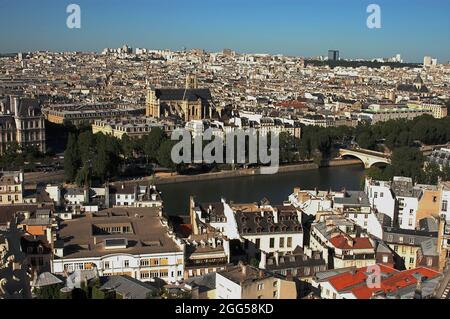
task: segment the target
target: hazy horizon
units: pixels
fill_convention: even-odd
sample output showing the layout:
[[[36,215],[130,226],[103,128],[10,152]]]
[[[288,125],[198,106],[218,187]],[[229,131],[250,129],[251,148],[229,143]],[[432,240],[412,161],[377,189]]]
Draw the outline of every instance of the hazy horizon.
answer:
[[[357,0],[346,1],[330,0],[281,0],[277,1],[261,0],[214,0],[168,0],[162,1],[130,0],[126,1],[114,0],[45,0],[37,1],[29,0],[17,1],[0,0],[1,19],[0,28],[7,31],[0,34],[0,50],[3,54],[19,52],[49,51],[56,52],[80,51],[87,52],[100,52],[105,48],[115,48],[127,44],[134,48],[165,49],[176,50],[200,48],[210,52],[217,52],[227,48],[243,53],[260,53],[307,57],[326,56],[329,49],[338,49],[342,59],[365,59],[384,58],[400,54],[405,62],[421,63],[426,55],[437,58],[440,64],[450,61],[450,18],[450,1],[390,0],[371,1]],[[69,29],[66,25],[66,8],[71,2],[81,6],[81,29]],[[381,9],[381,29],[367,29],[366,20],[370,14],[365,11],[370,3],[377,3]]]

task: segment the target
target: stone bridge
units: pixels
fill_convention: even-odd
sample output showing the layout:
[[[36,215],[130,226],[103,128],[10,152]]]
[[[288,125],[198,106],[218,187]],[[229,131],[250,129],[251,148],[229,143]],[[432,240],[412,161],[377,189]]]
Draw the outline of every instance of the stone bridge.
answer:
[[[339,153],[341,157],[345,156],[349,156],[354,157],[362,161],[366,169],[370,168],[375,164],[383,164],[390,165],[391,161],[390,156],[384,153],[374,151],[365,149],[357,148],[352,148],[350,149],[339,149]]]

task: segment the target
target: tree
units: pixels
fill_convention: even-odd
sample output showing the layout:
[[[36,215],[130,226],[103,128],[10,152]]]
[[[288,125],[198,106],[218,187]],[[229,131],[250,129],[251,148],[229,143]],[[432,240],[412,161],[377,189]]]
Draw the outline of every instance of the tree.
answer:
[[[368,131],[364,131],[359,135],[357,136],[356,141],[361,148],[366,149],[375,149],[376,145],[376,141],[372,133]]]
[[[81,169],[78,170],[75,179],[75,183],[79,186],[83,186],[87,183],[86,182],[90,183],[91,179],[91,171],[88,163],[87,163],[83,165]]]
[[[425,165],[423,177],[422,182],[426,184],[432,185],[436,185],[437,184],[442,173],[438,164],[430,162]]]
[[[82,163],[85,163],[93,159],[96,155],[96,139],[94,135],[91,131],[85,131],[81,133],[80,133],[78,137],[78,148],[80,156]]]
[[[420,180],[422,175],[422,170],[424,159],[423,155],[418,148],[402,147],[394,150],[391,161],[392,163],[393,174],[396,176],[404,176],[411,177],[416,182]]]
[[[159,150],[162,144],[168,139],[166,135],[162,129],[157,127],[158,128],[153,128],[150,133],[146,136],[144,137],[143,142],[143,149],[144,153],[148,160],[152,161],[156,161],[158,156]]]
[[[64,168],[67,182],[71,182],[74,181],[77,175],[77,172],[80,165],[80,160],[77,141],[76,137],[73,133],[69,133],[68,142],[67,147],[64,153]]]
[[[121,147],[121,151],[124,156],[125,159],[129,159],[129,158],[133,157],[136,147],[136,143],[134,139],[130,138],[127,134],[124,134],[122,137],[120,145]]]
[[[176,170],[177,166],[172,160],[171,155],[172,148],[173,148],[176,143],[176,141],[167,140],[162,143],[157,152],[157,161],[160,165],[164,167],[172,170]]]
[[[293,163],[296,157],[295,146],[295,141],[294,137],[290,134],[285,132],[281,132],[279,136],[280,158],[281,163]]]
[[[450,166],[446,166],[442,168],[441,177],[442,180],[445,181],[450,181]]]

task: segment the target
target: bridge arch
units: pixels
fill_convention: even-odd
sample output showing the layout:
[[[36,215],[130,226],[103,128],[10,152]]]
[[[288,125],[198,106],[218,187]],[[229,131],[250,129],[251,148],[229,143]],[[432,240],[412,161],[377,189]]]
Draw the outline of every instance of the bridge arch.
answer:
[[[341,150],[339,152],[341,157],[347,156],[352,157],[358,159],[363,163],[365,168],[368,169],[375,165],[380,164],[390,165],[391,163],[390,159],[385,155],[382,153],[377,154],[377,152],[372,152],[364,150],[339,149]]]

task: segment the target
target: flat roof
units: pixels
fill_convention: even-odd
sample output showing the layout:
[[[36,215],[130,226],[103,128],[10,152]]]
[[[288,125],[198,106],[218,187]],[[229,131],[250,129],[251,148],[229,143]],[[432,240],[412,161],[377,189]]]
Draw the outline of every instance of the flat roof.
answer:
[[[64,258],[75,258],[98,257],[106,255],[119,253],[130,254],[150,254],[159,253],[182,252],[182,248],[169,236],[167,227],[162,224],[162,219],[159,215],[159,208],[115,208],[109,209],[80,218],[66,221],[62,224],[58,233],[59,237],[64,243]],[[127,232],[109,234],[108,232],[95,230],[106,225],[109,227],[128,227]],[[105,242],[120,239],[126,239],[127,243],[126,248],[120,247],[113,249],[109,246],[105,250]]]

